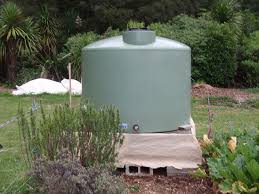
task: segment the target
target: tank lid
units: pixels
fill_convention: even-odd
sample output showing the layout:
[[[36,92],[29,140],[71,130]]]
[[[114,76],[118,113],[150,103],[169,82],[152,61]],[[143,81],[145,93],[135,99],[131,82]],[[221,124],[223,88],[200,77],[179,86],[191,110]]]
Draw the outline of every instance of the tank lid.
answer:
[[[132,28],[123,33],[123,41],[128,44],[137,45],[144,45],[154,43],[156,39],[156,35],[154,31],[148,30],[147,28],[143,28],[139,29]]]

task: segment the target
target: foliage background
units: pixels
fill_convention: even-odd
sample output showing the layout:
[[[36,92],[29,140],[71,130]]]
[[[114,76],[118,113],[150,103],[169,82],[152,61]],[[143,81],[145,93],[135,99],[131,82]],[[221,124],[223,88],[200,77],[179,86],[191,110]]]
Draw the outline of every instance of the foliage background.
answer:
[[[156,31],[158,35],[162,36],[182,42],[191,47],[192,51],[192,81],[195,82],[203,81],[214,85],[226,87],[258,87],[258,60],[257,49],[251,44],[259,39],[255,31],[259,29],[259,12],[257,0],[215,0],[211,1],[205,0],[113,0],[98,1],[88,0],[63,0],[14,0],[22,9],[24,17],[31,16],[38,29],[34,32],[40,35],[36,51],[33,53],[24,52],[23,56],[18,56],[16,72],[19,78],[24,77],[24,80],[34,79],[40,70],[40,76],[51,79],[60,80],[67,77],[67,63],[72,61],[74,69],[73,77],[79,80],[81,79],[80,51],[82,47],[97,40],[120,34],[130,26],[147,27]],[[2,69],[0,73],[3,81],[9,80],[6,77],[2,67],[9,66],[6,61],[1,61],[0,65]],[[27,73],[35,67],[35,73],[31,76]],[[1,5],[8,0],[1,0]],[[65,57],[70,53],[70,57]]]

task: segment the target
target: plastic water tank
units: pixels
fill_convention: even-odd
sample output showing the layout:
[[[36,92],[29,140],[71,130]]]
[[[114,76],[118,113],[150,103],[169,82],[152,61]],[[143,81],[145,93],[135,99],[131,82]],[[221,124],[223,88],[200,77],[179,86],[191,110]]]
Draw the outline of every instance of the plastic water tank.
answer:
[[[177,129],[180,126],[190,124],[191,104],[191,49],[187,46],[176,41],[156,36],[154,31],[146,30],[128,30],[122,35],[98,41],[87,46],[82,49],[82,80],[83,88],[82,95],[88,98],[98,106],[105,105],[114,105],[119,109],[121,118],[121,126],[129,133],[137,131],[141,133],[156,132],[165,132]]]

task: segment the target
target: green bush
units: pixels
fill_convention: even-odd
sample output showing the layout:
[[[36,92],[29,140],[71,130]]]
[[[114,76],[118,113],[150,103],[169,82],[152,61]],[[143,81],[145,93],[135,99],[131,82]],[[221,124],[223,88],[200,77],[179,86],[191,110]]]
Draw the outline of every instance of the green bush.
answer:
[[[220,24],[216,22],[213,22],[208,25],[208,29],[206,31],[206,38],[207,36],[205,51],[204,49],[204,54],[206,58],[205,63],[200,63],[199,68],[202,76],[205,82],[216,85],[225,86],[231,86],[234,82],[234,78],[236,70],[236,61],[237,43],[233,30],[230,25],[226,24]]]
[[[36,53],[38,52],[34,51],[36,52],[30,52],[32,53],[26,52],[22,53],[19,59],[19,61],[22,61],[18,64],[17,65],[17,78],[15,81],[15,85],[21,85],[33,79],[39,78],[41,74],[42,70],[42,68],[40,67],[35,59],[36,59]]]
[[[243,21],[242,24],[242,30],[245,35],[248,36],[257,29],[258,29],[259,22],[254,13],[253,13],[248,10],[246,10],[242,12]]]
[[[190,17],[186,15],[179,15],[172,20],[167,23],[162,24],[160,23],[156,23],[150,24],[149,28],[155,31],[157,35],[171,39],[176,40],[185,44],[191,47],[192,51],[192,81],[202,81],[203,77],[201,75],[199,68],[199,64],[203,64],[206,63],[206,57],[204,54],[206,43],[205,28],[206,30],[208,21],[202,18],[197,18]]]
[[[246,131],[248,130],[238,131],[232,130],[230,131],[222,131],[215,134],[212,144],[203,145],[203,153],[207,160],[209,175],[212,179],[214,181],[218,183],[219,187],[222,192],[243,193],[258,193],[259,189],[258,180],[259,182],[259,151],[258,153],[259,146],[258,142],[259,136],[256,131]],[[230,140],[233,141],[233,137],[236,137],[236,145],[230,142]]]
[[[71,53],[71,56],[64,58],[66,59],[61,60],[61,62],[64,66],[65,69],[67,65],[70,62],[72,62],[72,76],[74,79],[81,80],[81,49],[87,45],[94,42],[99,39],[100,39],[100,35],[97,34],[93,32],[86,32],[88,33],[78,34],[69,38],[66,43],[63,51],[60,55],[59,53],[59,58],[63,58],[68,55],[67,54]]]
[[[39,160],[35,161],[31,176],[35,182],[30,185],[30,187],[33,188],[33,193],[43,193],[56,194],[63,193],[76,194],[80,193],[95,194],[119,194],[124,192],[124,187],[123,183],[120,178],[113,175],[110,171],[105,168],[94,167],[90,167],[86,168],[76,161],[72,161],[65,159],[61,159],[56,161],[51,161]]]
[[[78,108],[70,108],[66,105],[55,106],[54,110],[46,114],[41,105],[41,114],[36,116],[36,113],[31,111],[30,120],[27,119],[24,112],[20,106],[19,111],[19,116],[18,123],[21,133],[22,140],[29,163],[33,160],[40,158],[43,158],[51,161],[58,159],[60,153],[65,149],[67,149],[69,154],[68,158],[74,160],[79,159],[82,166],[94,166],[114,164],[117,153],[116,147],[122,143],[122,134],[119,126],[120,120],[118,111],[112,107],[104,107],[97,109],[91,104],[89,102],[85,102]]]
[[[240,85],[248,87],[258,87],[259,85],[259,31],[255,31],[255,32],[251,34],[248,38],[245,39],[244,44],[244,50],[241,62],[238,65],[237,73],[235,78],[237,83]]]
[[[243,60],[245,61],[241,61],[241,62],[238,66],[236,78],[237,82],[241,83],[240,84],[240,85],[248,87],[255,87],[259,86],[259,62],[256,62],[252,60]]]
[[[118,29],[114,30],[112,28],[108,28],[104,34],[100,35],[93,32],[89,32],[80,34],[80,33],[74,36],[70,37],[67,41],[63,50],[62,53],[59,54],[58,59],[59,57],[59,61],[58,63],[62,64],[63,68],[63,72],[66,72],[66,68],[68,63],[71,62],[72,64],[72,76],[74,79],[81,80],[81,49],[89,44],[101,39],[104,39],[112,36],[116,36],[121,35],[121,33]],[[70,52],[71,54],[72,55],[68,56],[67,56]]]
[[[101,35],[101,39],[110,38],[108,37],[118,36],[122,34],[122,32],[118,29],[113,30],[110,26],[105,32],[105,33]]]
[[[161,36],[176,40],[186,44],[191,47],[192,51],[192,79],[195,81],[200,81],[202,80],[210,84],[225,86],[232,84],[233,82],[236,69],[236,55],[237,43],[235,38],[233,35],[233,30],[230,25],[226,24],[220,24],[216,22],[208,21],[206,17],[194,18],[184,15],[179,15],[172,20],[165,24],[157,23],[151,24],[148,28],[155,30],[159,36]]]
[[[21,85],[27,82],[40,77],[41,71],[41,69],[39,68],[28,68],[24,67],[26,68],[21,68],[17,73],[17,78],[15,82],[16,85]]]
[[[141,22],[130,20],[127,25],[128,30],[129,29],[132,28],[136,28],[141,29],[139,28],[144,28],[145,26],[144,22]]]

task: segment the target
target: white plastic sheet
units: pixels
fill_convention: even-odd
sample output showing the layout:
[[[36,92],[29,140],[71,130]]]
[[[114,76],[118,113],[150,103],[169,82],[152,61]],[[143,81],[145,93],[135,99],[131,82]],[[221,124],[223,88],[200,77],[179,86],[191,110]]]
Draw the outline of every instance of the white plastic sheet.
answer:
[[[20,86],[16,86],[17,90],[15,90],[11,93],[14,95],[26,95],[35,94],[33,95],[45,93],[52,94],[63,94],[68,92],[69,88],[69,81],[68,79],[64,79],[60,82],[58,82],[51,80],[42,78],[38,78],[30,81]],[[81,83],[76,80],[71,79],[71,85],[72,93],[80,95],[82,91],[82,87]]]
[[[71,88],[72,94],[75,94],[80,95],[82,92],[82,85],[79,81],[72,79],[71,80]],[[61,82],[61,83],[63,86],[64,87],[68,90],[66,91],[69,91],[69,79],[63,79]]]

